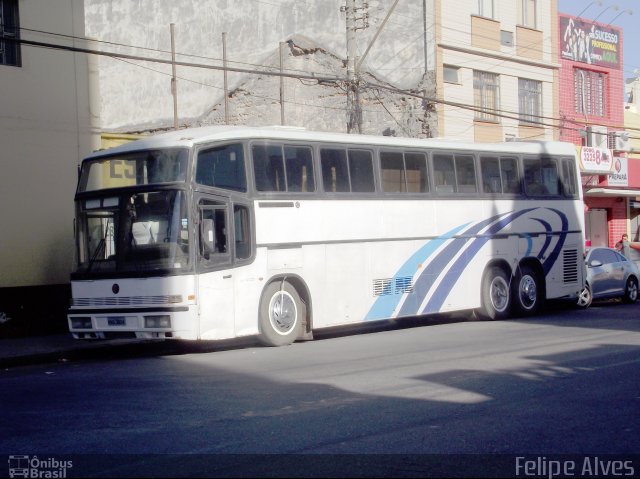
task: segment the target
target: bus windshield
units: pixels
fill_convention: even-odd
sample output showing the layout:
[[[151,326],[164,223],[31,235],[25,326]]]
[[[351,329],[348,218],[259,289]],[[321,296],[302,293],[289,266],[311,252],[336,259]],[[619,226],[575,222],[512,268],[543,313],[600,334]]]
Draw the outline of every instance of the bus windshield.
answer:
[[[159,183],[185,181],[188,159],[188,149],[157,149],[130,153],[122,155],[101,158],[84,162],[81,171],[78,192],[92,191],[110,188],[127,187]]]
[[[184,191],[167,190],[82,200],[77,204],[78,232],[78,273],[95,274],[122,272],[139,273],[162,270],[177,270],[186,268],[189,264],[189,244],[188,211]]]

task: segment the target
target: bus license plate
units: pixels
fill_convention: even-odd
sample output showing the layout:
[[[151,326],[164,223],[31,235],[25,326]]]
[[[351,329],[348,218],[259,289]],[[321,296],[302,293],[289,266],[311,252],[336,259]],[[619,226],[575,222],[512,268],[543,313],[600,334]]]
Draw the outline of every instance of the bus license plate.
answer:
[[[124,317],[107,317],[107,322],[109,326],[126,326],[126,318]]]

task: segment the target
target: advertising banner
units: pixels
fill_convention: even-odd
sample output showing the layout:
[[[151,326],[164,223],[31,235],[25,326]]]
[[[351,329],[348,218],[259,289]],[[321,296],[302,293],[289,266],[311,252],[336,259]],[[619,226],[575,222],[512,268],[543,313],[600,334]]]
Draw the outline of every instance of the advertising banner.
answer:
[[[583,147],[577,147],[579,155],[580,165],[581,172],[585,173],[602,174],[608,174],[613,171],[613,157],[610,149],[585,146]]]
[[[628,163],[626,157],[615,157],[613,163],[613,171],[608,176],[607,186],[629,186],[628,175]]]
[[[560,30],[561,58],[614,69],[621,69],[620,46],[620,30],[609,26],[602,26],[586,20],[574,17],[560,16]]]

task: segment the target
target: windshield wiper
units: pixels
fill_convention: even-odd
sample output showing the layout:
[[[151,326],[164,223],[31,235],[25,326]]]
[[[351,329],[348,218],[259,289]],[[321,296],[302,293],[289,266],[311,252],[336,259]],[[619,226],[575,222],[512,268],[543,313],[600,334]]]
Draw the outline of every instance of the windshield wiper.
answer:
[[[86,271],[88,274],[91,270],[93,265],[100,254],[105,250],[106,244],[106,238],[108,234],[109,224],[112,219],[108,218],[104,232],[104,236],[100,240],[93,254]]]

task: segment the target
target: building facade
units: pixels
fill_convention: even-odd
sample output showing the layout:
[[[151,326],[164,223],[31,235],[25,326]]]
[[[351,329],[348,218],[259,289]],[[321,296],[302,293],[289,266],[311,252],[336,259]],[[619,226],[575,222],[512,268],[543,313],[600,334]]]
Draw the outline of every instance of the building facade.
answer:
[[[0,334],[12,332],[46,331],[54,326],[50,319],[68,308],[69,274],[74,255],[73,224],[73,194],[77,179],[77,168],[80,158],[93,150],[90,103],[88,58],[84,54],[61,50],[55,51],[20,42],[46,42],[40,31],[58,32],[61,44],[71,47],[78,44],[71,38],[84,36],[84,12],[82,0],[55,0],[44,2],[36,0],[0,0],[0,106],[0,136],[2,173],[0,177],[0,223],[2,227],[0,238]]]
[[[593,246],[614,246],[624,233],[630,233],[630,219],[640,184],[640,165],[637,159],[628,154],[630,149],[629,134],[625,132],[623,60],[623,36],[621,30],[612,26],[560,13],[558,20],[560,47],[559,60],[561,64],[560,79],[560,140],[576,143],[579,155],[585,201],[585,233],[587,244]]]
[[[438,96],[438,131],[441,136],[480,141],[489,141],[554,139],[557,114],[557,78],[559,66],[555,52],[557,43],[555,24],[557,9],[556,0],[526,0],[508,1],[478,0],[465,2],[436,2],[436,45]]]

